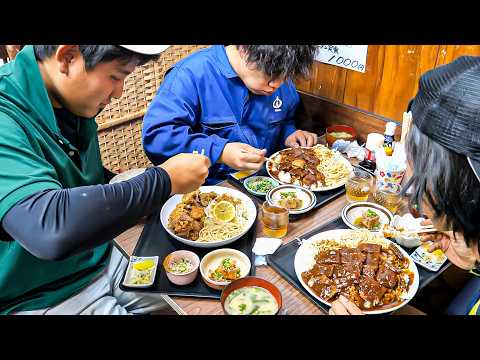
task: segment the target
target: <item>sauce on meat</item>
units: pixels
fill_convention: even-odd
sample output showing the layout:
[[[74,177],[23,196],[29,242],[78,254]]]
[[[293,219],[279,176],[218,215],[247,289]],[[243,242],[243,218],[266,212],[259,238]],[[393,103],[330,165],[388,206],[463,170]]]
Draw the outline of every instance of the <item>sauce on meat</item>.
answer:
[[[389,308],[398,304],[403,300],[399,297],[406,291],[413,282],[413,274],[408,270],[409,260],[392,244],[385,248],[378,244],[363,243],[354,248],[343,247],[338,249],[321,251],[316,254],[315,263],[311,269],[301,274],[303,281],[322,299],[329,302],[336,300],[341,294],[348,298],[363,310],[373,310]]]

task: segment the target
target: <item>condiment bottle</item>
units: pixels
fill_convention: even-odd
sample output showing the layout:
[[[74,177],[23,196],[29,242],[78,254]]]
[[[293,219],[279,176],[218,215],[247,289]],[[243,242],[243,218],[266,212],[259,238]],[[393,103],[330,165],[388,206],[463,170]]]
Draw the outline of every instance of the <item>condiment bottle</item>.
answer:
[[[394,148],[393,149],[394,143],[394,135],[397,124],[394,122],[387,122],[386,127],[384,135],[384,140],[383,147],[386,155],[388,156],[392,156]]]
[[[359,163],[359,167],[360,166],[372,172],[374,172],[376,168],[375,150],[383,145],[383,135],[376,133],[370,133],[367,137],[365,148],[365,157],[363,161]]]

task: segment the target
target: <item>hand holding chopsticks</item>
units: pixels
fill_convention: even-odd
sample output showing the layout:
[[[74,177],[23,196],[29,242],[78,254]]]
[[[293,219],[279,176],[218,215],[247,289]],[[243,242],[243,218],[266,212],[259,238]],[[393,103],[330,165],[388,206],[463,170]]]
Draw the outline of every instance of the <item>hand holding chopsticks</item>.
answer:
[[[171,189],[171,194],[184,194],[195,190],[202,186],[206,179],[209,173],[210,161],[208,157],[203,155],[205,151],[203,149],[201,157],[197,152],[196,154],[184,153],[176,155],[169,159],[159,166],[165,170],[170,177]]]
[[[236,170],[259,170],[262,166],[265,161],[266,149],[258,149],[247,144],[241,143],[235,142],[237,143],[227,143],[225,146],[219,161],[220,162],[225,164]]]

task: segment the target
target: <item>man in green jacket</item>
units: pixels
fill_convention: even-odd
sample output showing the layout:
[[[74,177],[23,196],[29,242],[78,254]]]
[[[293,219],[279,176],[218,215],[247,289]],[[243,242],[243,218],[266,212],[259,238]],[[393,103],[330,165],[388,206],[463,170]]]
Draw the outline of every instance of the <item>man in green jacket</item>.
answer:
[[[102,166],[94,117],[114,98],[121,97],[124,80],[136,67],[156,57],[161,49],[155,46],[75,45],[37,45],[25,47],[13,61],[0,67],[0,314],[139,314],[154,311],[166,305],[161,296],[121,291],[118,287],[127,264],[126,260],[112,244],[111,240],[146,216],[159,209],[164,201],[173,193],[186,193],[199,187],[208,175],[209,159],[199,154],[180,154],[130,180],[114,184],[107,184],[112,175]]]

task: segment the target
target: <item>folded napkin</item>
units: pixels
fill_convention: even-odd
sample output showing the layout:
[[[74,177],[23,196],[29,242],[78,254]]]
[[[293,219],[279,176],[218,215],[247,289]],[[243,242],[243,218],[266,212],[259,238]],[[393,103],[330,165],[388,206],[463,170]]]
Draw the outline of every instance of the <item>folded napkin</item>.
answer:
[[[257,238],[252,250],[252,252],[256,254],[257,255],[269,255],[274,253],[282,243],[282,240],[277,238]]]
[[[282,240],[277,238],[257,238],[255,243],[251,251],[256,255],[255,260],[255,266],[266,265],[266,260],[265,255],[269,255],[274,253],[278,249],[282,243]]]

